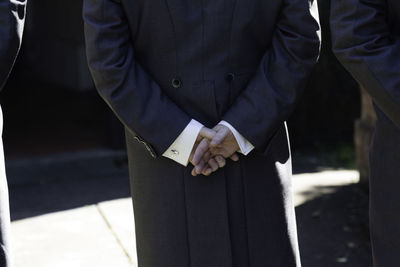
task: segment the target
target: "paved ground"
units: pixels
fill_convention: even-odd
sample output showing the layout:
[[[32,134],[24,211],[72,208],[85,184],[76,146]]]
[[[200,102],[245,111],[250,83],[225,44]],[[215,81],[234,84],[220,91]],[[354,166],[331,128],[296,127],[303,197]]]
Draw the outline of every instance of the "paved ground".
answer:
[[[83,267],[136,266],[133,217],[131,201],[129,197],[129,185],[124,155],[120,153],[107,153],[97,152],[91,153],[61,156],[56,158],[31,161],[8,162],[8,171],[11,187],[10,192],[12,217],[13,253],[16,267]],[[296,211],[298,220],[299,236],[303,266],[308,267],[331,267],[338,266],[369,267],[371,262],[368,242],[367,217],[367,197],[355,184],[358,179],[358,173],[351,170],[333,170],[300,166],[295,166],[294,186]]]

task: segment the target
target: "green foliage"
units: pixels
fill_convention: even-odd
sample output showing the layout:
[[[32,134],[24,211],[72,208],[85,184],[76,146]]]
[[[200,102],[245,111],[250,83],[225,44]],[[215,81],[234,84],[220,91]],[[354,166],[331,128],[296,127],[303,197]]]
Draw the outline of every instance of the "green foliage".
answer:
[[[316,154],[323,164],[327,166],[331,166],[337,168],[356,169],[355,152],[354,145],[351,143],[341,143],[337,144],[323,144],[316,147]]]

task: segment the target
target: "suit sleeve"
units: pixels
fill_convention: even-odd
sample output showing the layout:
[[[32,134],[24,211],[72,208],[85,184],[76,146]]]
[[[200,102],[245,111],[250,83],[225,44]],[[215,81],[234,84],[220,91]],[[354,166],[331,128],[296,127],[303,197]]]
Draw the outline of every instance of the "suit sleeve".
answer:
[[[264,55],[256,72],[242,93],[238,97],[233,105],[222,118],[228,122],[261,152],[265,152],[270,140],[282,122],[288,118],[305,86],[312,68],[318,59],[320,47],[319,25],[317,5],[315,0],[284,0],[271,45]]]
[[[336,0],[331,2],[331,21],[333,50],[338,59],[353,76],[365,89],[372,97],[374,101],[399,128],[400,126],[400,37],[392,35],[389,29],[388,20],[388,14],[389,8],[386,1],[382,0]]]
[[[190,122],[191,118],[185,113],[163,93],[160,87],[135,59],[134,51],[128,23],[124,14],[123,8],[120,2],[116,0],[84,0],[83,15],[85,23],[85,35],[88,64],[98,92],[129,131],[136,135],[139,141],[143,142],[148,149],[148,143],[155,151],[154,156],[162,155]]]
[[[3,87],[8,77],[14,63],[20,47],[21,43],[25,17],[26,1],[12,0],[0,0],[0,89]]]

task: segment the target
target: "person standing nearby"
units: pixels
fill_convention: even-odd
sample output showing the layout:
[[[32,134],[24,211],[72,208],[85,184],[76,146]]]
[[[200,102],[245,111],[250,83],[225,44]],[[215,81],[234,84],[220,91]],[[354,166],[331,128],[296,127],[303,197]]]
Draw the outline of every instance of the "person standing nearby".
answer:
[[[400,12],[400,1],[396,0],[332,0],[331,5],[331,26],[333,46],[333,50],[339,60],[350,73],[370,95],[373,100],[378,117],[370,152],[370,229],[374,267],[400,267],[400,164]]]
[[[0,90],[4,87],[19,50],[21,44],[24,25],[26,6],[26,0],[0,0]],[[9,241],[9,231],[10,221],[9,206],[8,191],[5,168],[3,148],[2,140],[0,137],[0,247],[0,267],[10,267],[11,263]],[[3,128],[3,119],[0,107],[0,136]]]
[[[88,62],[97,90],[125,126],[137,241],[138,267],[201,267],[300,266],[295,218],[291,187],[291,159],[285,121],[289,116],[306,84],[311,70],[318,59],[320,44],[317,6],[314,0],[127,0],[84,0],[83,12]],[[188,162],[194,163],[195,169],[188,166]]]

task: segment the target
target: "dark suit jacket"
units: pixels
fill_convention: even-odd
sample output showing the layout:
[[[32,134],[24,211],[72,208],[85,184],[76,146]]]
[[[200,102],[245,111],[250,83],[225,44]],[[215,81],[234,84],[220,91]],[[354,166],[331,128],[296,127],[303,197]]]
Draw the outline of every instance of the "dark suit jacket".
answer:
[[[400,197],[398,189],[400,188],[400,61],[400,1],[396,0],[332,0],[331,23],[333,49],[337,57],[349,72],[353,75],[372,97],[375,104],[378,119],[370,154],[370,166],[371,170],[370,185],[370,228],[374,262],[375,267],[390,267],[400,266]]]
[[[211,1],[193,0],[85,0],[83,9],[88,61],[98,91],[126,127],[138,244],[139,266],[236,266],[245,267],[249,261],[258,266],[296,266],[298,258],[293,216],[284,217],[291,212],[289,194],[283,194],[289,187],[290,169],[277,172],[277,165],[288,167],[289,154],[284,120],[288,117],[304,87],[312,67],[317,59],[319,51],[318,23],[313,16],[317,13],[315,1],[303,0],[215,0]],[[207,180],[201,177],[190,177],[190,167],[185,168],[168,159],[156,157],[167,149],[188,124],[192,117],[211,128],[222,119],[229,122],[256,147],[256,152],[214,174]],[[243,201],[242,190],[248,190],[248,202]],[[249,220],[248,234],[244,231],[243,220]],[[240,182],[243,176],[250,184],[245,186]],[[275,206],[267,198],[277,201]],[[310,5],[315,13],[310,14]],[[241,253],[240,259],[234,258]],[[244,217],[244,205],[247,212]],[[282,164],[274,165],[279,160]]]
[[[25,5],[26,1],[21,1],[0,0],[0,89],[3,87],[10,72],[19,49],[21,42],[23,26],[23,22],[25,15]],[[0,266],[5,267],[9,266],[10,262],[8,251],[8,239],[9,217],[8,192],[5,173],[0,173]],[[2,116],[1,118],[0,129],[0,134],[2,131]],[[0,162],[0,164],[4,164],[4,162]],[[0,153],[4,153],[1,150]]]
[[[226,0],[207,5],[197,1],[170,0],[166,1],[86,0],[84,10],[88,59],[97,89],[129,130],[139,136],[154,148],[156,155],[162,154],[183,130],[192,117],[211,127],[220,119],[228,121],[258,149],[262,151],[277,128],[289,115],[305,84],[307,76],[317,57],[319,44],[316,33],[318,26],[310,15],[307,0],[243,1]],[[230,72],[240,87],[228,88]],[[224,92],[216,92],[215,87]]]

